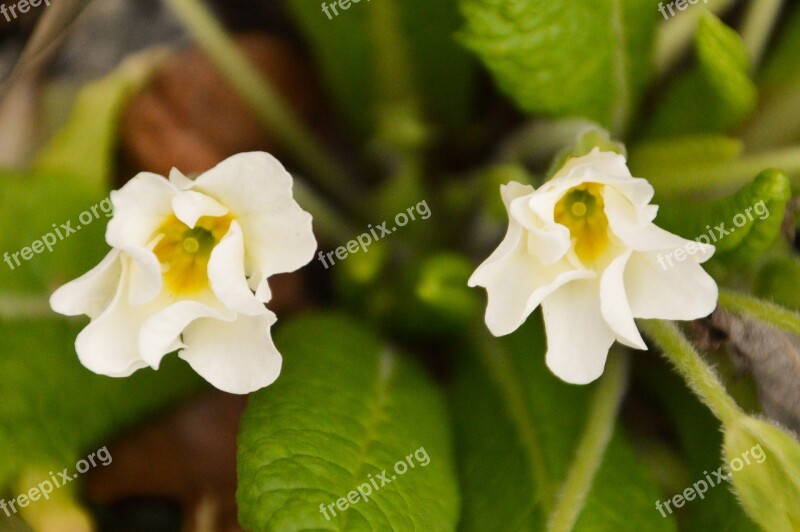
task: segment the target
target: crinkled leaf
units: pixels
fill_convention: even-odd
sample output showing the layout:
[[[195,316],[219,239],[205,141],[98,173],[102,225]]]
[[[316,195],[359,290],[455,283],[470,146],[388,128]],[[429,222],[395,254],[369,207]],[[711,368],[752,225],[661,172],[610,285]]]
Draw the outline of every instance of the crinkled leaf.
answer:
[[[120,429],[200,388],[203,382],[177,357],[166,360],[159,371],[143,370],[128,379],[114,379],[93,374],[81,365],[74,351],[73,344],[77,331],[74,321],[60,319],[29,321],[0,321],[0,374],[3,380],[0,390],[0,448],[3,452],[0,462],[0,489],[6,487],[27,468],[41,468],[45,471],[73,467],[77,459],[103,445]]]
[[[598,0],[590,2],[556,2],[541,0],[460,0],[461,9],[466,19],[466,25],[461,34],[463,42],[478,55],[491,72],[500,88],[511,97],[522,110],[554,116],[579,116],[589,118],[616,132],[624,128],[640,98],[649,73],[649,61],[657,12],[650,2],[642,0]]]
[[[238,462],[239,484],[237,495],[241,523],[247,530],[421,530],[440,531],[455,530],[459,503],[446,413],[441,395],[422,371],[411,361],[347,318],[336,316],[308,316],[285,325],[276,336],[276,343],[284,357],[282,375],[274,385],[252,395],[240,429]],[[335,516],[328,510],[329,522],[320,510],[320,505],[331,505],[385,470],[390,483],[342,511],[334,506]],[[394,464],[421,449],[430,457],[427,466],[419,465],[392,479]]]
[[[712,202],[696,202],[663,203],[655,223],[688,239],[696,239],[716,246],[715,260],[739,262],[755,262],[774,243],[780,232],[791,191],[789,180],[785,173],[777,170],[764,170],[750,183],[731,196]]]
[[[461,527],[464,531],[509,530],[543,530],[547,517],[545,508],[552,504],[574,458],[574,453],[586,421],[586,414],[594,386],[576,387],[563,383],[550,373],[544,363],[545,345],[543,328],[539,319],[532,318],[515,333],[499,340],[482,333],[482,348],[465,354],[458,366],[453,395],[453,407],[456,420],[459,464],[462,482],[463,508]],[[676,530],[672,517],[664,518],[655,510],[654,501],[664,498],[636,458],[622,430],[618,428],[614,434],[575,528],[579,531],[614,530]]]

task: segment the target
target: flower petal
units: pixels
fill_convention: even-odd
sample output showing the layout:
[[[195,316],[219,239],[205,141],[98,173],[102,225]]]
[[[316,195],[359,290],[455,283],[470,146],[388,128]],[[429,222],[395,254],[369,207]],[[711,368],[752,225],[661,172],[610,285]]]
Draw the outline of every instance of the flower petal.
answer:
[[[180,357],[188,362],[195,371],[218,389],[235,394],[246,394],[267,386],[276,380],[280,373],[282,362],[282,357],[275,347],[270,334],[270,328],[276,321],[274,314],[270,313],[257,316],[240,316],[236,321],[227,322],[211,319],[201,319],[194,322],[184,331],[184,341],[186,348],[179,353]]]
[[[187,326],[196,320],[203,318],[213,318],[226,321],[232,321],[237,318],[235,313],[226,309],[216,308],[202,302],[189,300],[183,300],[175,303],[154,314],[146,320],[140,329],[138,341],[143,360],[154,369],[158,369],[162,358],[167,354],[185,346],[180,340],[180,336]]]
[[[480,285],[487,289],[488,301],[485,317],[486,324],[492,334],[500,336],[510,333],[517,329],[544,298],[566,283],[573,280],[594,277],[594,272],[578,269],[565,269],[562,264],[543,266],[537,258],[527,253],[524,244],[520,244],[514,254],[496,260],[488,259],[475,271],[469,281],[470,286]]]
[[[193,185],[193,180],[187,177],[181,172],[177,168],[172,168],[169,175],[169,181],[178,188],[182,190],[189,190]]]
[[[312,229],[312,216],[303,210],[292,197],[292,177],[274,157],[264,152],[250,152],[232,156],[197,178],[192,189],[208,194],[229,208],[231,213],[241,226],[247,253],[246,262],[247,272],[253,279],[253,285],[263,294],[261,287],[270,275],[293,271],[306,264],[312,259],[317,245]]]
[[[179,190],[162,176],[146,172],[140,172],[119,190],[111,192],[110,198],[114,207],[114,214],[107,227],[106,240],[112,247],[125,250],[132,248],[146,248],[155,232],[172,212],[171,199]]]
[[[86,315],[92,318],[99,316],[109,305],[118,289],[122,270],[118,250],[111,250],[98,265],[82,276],[58,288],[52,295],[50,299],[50,304],[54,311],[67,316]]]
[[[81,331],[76,340],[76,350],[81,363],[90,370],[96,373],[113,377],[124,377],[147,365],[140,355],[138,336],[140,327],[148,317],[158,310],[153,303],[138,307],[132,307],[127,302],[129,259],[122,257],[121,280],[113,299],[103,313],[91,321],[89,325]]]
[[[228,232],[217,245],[212,252],[208,265],[208,275],[211,287],[214,293],[226,307],[242,314],[251,315],[257,315],[267,312],[263,302],[259,301],[251,290],[247,282],[244,263],[245,251],[241,228],[237,222],[233,221]]]
[[[630,347],[646,351],[647,347],[638,330],[629,305],[624,282],[624,272],[632,251],[627,251],[614,259],[604,271],[600,281],[600,292],[601,312],[605,320],[614,332],[618,341]]]
[[[554,374],[566,382],[576,384],[586,384],[595,380],[602,374],[610,347],[614,341],[614,334],[602,316],[598,294],[598,280],[591,279],[570,282],[548,296],[542,304],[548,347],[546,358],[547,365]]]
[[[176,217],[182,222],[193,229],[198,219],[203,216],[209,216],[216,217],[223,216],[229,212],[229,209],[212,198],[199,192],[188,190],[175,195],[172,199],[172,208]]]
[[[625,272],[624,280],[629,303],[633,314],[636,318],[679,320],[689,320],[701,318],[710,314],[716,307],[718,295],[718,287],[714,280],[694,260],[677,261],[669,269],[659,264],[660,251],[633,253]]]

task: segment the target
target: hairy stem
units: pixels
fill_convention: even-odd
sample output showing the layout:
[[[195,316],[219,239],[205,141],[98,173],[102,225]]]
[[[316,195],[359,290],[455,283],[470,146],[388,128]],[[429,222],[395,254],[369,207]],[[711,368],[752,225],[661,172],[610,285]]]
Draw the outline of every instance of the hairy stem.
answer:
[[[726,426],[744,414],[739,407],[726,391],[716,374],[673,323],[660,320],[639,320],[642,329],[660,348],[663,354],[675,367],[701,401],[706,404],[713,414]]]

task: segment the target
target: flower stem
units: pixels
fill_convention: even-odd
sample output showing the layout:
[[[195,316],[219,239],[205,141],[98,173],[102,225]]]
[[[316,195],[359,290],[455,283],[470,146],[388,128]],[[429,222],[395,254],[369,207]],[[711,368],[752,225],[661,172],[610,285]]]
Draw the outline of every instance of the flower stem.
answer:
[[[641,328],[661,349],[663,354],[675,367],[698,397],[723,424],[727,425],[744,414],[737,404],[728,394],[715,373],[679,330],[674,323],[660,320],[639,320]]]
[[[719,296],[719,305],[735,313],[747,315],[794,334],[800,335],[800,314],[775,304],[744,294],[722,289]]]
[[[559,497],[549,519],[547,530],[551,532],[568,532],[572,530],[580,515],[596,474],[602,463],[604,455],[614,431],[618,410],[626,389],[629,365],[627,353],[620,351],[611,354],[605,372],[596,391],[589,414],[589,419],[576,452],[575,458],[568,473]]]
[[[252,108],[257,116],[270,130],[291,154],[312,173],[321,187],[328,193],[341,199],[343,191],[352,191],[357,189],[348,183],[349,176],[342,166],[306,128],[290,106],[251,64],[247,58],[207,8],[198,0],[165,0],[176,15],[193,35],[198,44],[206,53],[239,94]]]

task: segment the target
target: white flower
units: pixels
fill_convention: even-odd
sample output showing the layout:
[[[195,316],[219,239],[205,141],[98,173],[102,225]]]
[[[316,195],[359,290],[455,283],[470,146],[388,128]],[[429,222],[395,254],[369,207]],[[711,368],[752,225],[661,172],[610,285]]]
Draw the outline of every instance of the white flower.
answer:
[[[282,359],[271,338],[270,329],[277,317],[264,306],[272,297],[266,277],[295,270],[309,262],[316,248],[310,217],[292,198],[292,178],[277,160],[269,154],[256,152],[234,155],[192,181],[174,169],[168,179],[143,171],[110,197],[115,211],[107,228],[106,239],[113,249],[101,263],[83,276],[59,288],[51,297],[52,309],[66,315],[88,314],[92,322],[77,336],[76,349],[82,364],[95,373],[122,378],[148,365],[157,370],[163,357],[174,350],[199,374],[220,390],[243,395],[273,383],[280,372]]]
[[[510,221],[505,239],[488,259],[480,265],[469,280],[469,286],[484,286],[489,294],[485,318],[488,328],[496,336],[508,334],[517,329],[538,305],[542,305],[548,345],[546,360],[548,367],[560,378],[570,383],[583,384],[593,381],[602,374],[609,348],[615,340],[632,348],[647,349],[633,318],[655,318],[677,320],[696,319],[710,314],[716,306],[718,290],[714,280],[698,265],[713,255],[713,246],[687,241],[652,224],[659,207],[650,204],[654,191],[646,180],[632,177],[623,156],[595,149],[588,155],[570,159],[554,177],[537,190],[512,182],[500,188]],[[664,256],[683,247],[676,256],[685,260],[665,261]]]

